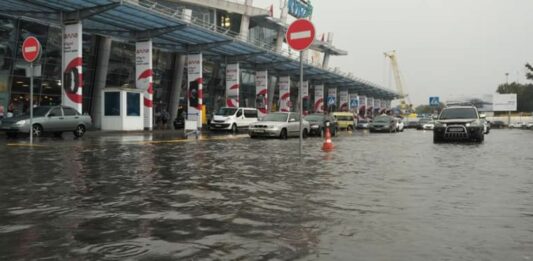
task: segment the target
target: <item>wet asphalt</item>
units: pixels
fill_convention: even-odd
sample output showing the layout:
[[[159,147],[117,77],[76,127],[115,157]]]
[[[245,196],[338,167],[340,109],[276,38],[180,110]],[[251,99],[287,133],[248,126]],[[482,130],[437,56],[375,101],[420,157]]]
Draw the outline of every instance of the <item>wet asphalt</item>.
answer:
[[[336,149],[330,153],[321,152],[322,138],[310,138],[304,141],[302,158],[298,157],[298,140],[251,139],[244,135],[216,135],[199,139],[182,140],[177,133],[165,132],[120,134],[90,133],[81,139],[74,139],[70,134],[61,139],[47,137],[38,139],[35,147],[27,147],[25,139],[8,140],[0,135],[0,260],[190,260],[235,259],[252,260],[533,260],[533,130],[492,130],[483,144],[467,143],[432,144],[432,132],[408,130],[396,134],[372,134],[362,131],[342,134],[332,139]]]

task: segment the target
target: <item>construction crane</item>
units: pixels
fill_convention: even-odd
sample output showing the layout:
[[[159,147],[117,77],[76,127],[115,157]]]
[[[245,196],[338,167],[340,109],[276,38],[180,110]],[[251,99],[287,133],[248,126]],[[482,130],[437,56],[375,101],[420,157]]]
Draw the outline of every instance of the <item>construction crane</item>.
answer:
[[[402,114],[408,114],[412,112],[412,104],[409,97],[407,93],[404,92],[404,88],[402,79],[398,64],[396,52],[397,51],[393,50],[388,52],[384,52],[385,57],[390,59],[391,65],[395,80],[395,84],[398,92],[400,96],[400,109]]]

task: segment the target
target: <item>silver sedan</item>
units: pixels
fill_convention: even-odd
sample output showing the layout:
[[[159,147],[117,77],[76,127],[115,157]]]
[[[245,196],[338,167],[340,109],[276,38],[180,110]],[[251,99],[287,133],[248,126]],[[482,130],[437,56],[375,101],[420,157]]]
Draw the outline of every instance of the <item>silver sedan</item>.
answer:
[[[77,137],[82,137],[86,131],[91,125],[91,117],[88,115],[82,115],[72,108],[65,106],[42,106],[34,108],[33,116],[33,136],[40,136],[45,132],[53,133],[57,136],[61,136],[62,133],[71,131]],[[0,131],[5,131],[8,137],[15,137],[19,133],[30,133],[30,115],[28,113],[22,115],[2,120],[0,127]]]

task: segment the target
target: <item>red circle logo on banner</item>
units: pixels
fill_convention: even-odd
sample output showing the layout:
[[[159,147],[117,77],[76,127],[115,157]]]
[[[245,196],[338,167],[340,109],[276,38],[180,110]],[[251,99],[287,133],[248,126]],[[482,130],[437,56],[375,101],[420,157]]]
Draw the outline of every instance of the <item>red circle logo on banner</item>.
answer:
[[[24,60],[30,63],[33,62],[38,59],[41,51],[41,46],[39,41],[35,37],[31,36],[28,36],[24,41],[22,47],[22,53]]]
[[[289,46],[293,49],[297,51],[301,51],[307,49],[311,45],[315,38],[315,29],[313,24],[309,21],[305,19],[299,19],[292,23],[288,28],[286,35],[286,39]]]

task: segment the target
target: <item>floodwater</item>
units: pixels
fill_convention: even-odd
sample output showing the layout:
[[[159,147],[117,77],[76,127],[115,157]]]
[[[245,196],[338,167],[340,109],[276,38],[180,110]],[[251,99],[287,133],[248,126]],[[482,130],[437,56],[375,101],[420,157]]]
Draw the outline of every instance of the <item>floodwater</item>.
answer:
[[[365,132],[346,133],[332,139],[337,149],[329,154],[320,151],[321,138],[311,138],[304,141],[303,159],[298,158],[298,140],[252,140],[244,136],[217,136],[210,140],[183,142],[164,135],[87,136],[80,140],[43,138],[37,141],[38,147],[10,146],[23,141],[0,141],[0,260],[119,260],[209,260],[213,259],[280,260],[533,260],[533,130],[493,130],[483,144],[433,144],[431,132],[408,130],[398,134],[369,134]]]

